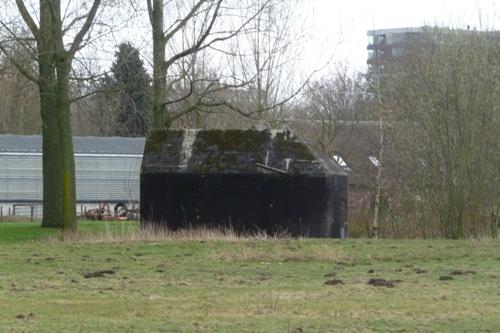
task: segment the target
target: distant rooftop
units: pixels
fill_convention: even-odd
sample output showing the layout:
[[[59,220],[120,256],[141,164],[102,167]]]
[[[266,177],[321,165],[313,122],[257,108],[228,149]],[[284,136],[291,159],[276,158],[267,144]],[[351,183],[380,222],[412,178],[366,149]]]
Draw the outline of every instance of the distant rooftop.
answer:
[[[423,32],[425,28],[421,27],[404,27],[400,28],[396,28],[382,29],[368,30],[367,33],[368,36],[381,34],[396,33],[412,33],[412,32],[416,33]]]
[[[368,30],[367,33],[368,36],[380,35],[385,34],[390,35],[390,34],[420,33],[437,29],[440,31],[448,31],[452,32],[455,31],[471,33],[477,32],[478,33],[491,33],[495,35],[499,34],[500,31],[491,30],[481,30],[474,27],[460,28],[441,27],[429,26],[423,26],[419,27],[406,27],[396,28],[378,29]]]
[[[74,153],[95,154],[143,154],[144,148],[145,138],[140,137],[136,138],[124,137],[97,137],[89,136],[83,137],[73,136]],[[8,134],[6,135],[0,135],[0,152],[38,153],[42,152],[42,135],[14,135]]]

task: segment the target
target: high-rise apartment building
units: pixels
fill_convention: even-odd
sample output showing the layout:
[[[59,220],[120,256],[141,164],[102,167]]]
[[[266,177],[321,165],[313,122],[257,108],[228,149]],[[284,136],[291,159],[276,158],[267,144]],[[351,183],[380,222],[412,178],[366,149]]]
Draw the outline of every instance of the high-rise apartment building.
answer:
[[[462,34],[466,36],[487,38],[487,40],[500,42],[500,31],[482,31],[474,29],[457,29],[428,27],[415,27],[369,30],[367,33],[369,41],[367,46],[368,52],[368,56],[367,63],[371,69],[383,69],[389,65],[397,64],[409,56],[419,56],[423,52],[422,48],[427,48],[442,42],[445,36],[449,34]]]
[[[404,57],[408,49],[408,45],[414,41],[424,32],[424,28],[413,28],[408,28],[385,29],[373,30],[369,30],[367,34],[369,39],[369,42],[367,47],[368,51],[368,58],[367,62],[370,67],[376,66],[380,66],[384,67],[385,64],[393,62]]]

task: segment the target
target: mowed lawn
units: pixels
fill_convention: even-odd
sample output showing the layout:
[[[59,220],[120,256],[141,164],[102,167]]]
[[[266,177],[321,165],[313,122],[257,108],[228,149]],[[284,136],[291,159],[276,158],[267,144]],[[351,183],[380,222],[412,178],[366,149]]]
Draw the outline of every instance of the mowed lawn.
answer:
[[[36,225],[25,223],[0,223],[0,332],[363,332],[500,332],[500,242],[496,240],[376,240],[291,239],[187,240],[100,242],[97,238],[91,241],[59,241],[56,230],[42,230]],[[86,222],[81,224],[82,234],[110,228],[115,232],[135,232],[137,224]],[[373,278],[386,279],[378,287],[367,283]]]

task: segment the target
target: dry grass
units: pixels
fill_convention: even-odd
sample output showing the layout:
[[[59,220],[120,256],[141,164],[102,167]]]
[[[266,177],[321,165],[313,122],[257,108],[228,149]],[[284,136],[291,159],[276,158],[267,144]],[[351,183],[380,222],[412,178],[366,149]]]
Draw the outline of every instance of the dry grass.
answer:
[[[246,246],[236,247],[231,252],[225,251],[216,251],[211,255],[212,259],[231,262],[244,261],[266,262],[270,263],[273,262],[322,262],[339,263],[345,265],[349,265],[352,258],[344,250],[325,243],[318,243],[313,245],[301,246],[303,239],[299,239],[291,241],[287,240],[279,242],[275,242],[272,247],[255,244],[248,242]]]
[[[313,261],[342,263],[348,265],[351,259],[345,252],[324,243],[316,244],[303,249],[302,244],[305,238],[293,238],[288,234],[284,233],[268,234],[262,231],[253,231],[241,232],[229,227],[198,226],[175,230],[164,228],[156,228],[152,226],[146,226],[135,229],[121,229],[115,227],[105,226],[98,230],[90,232],[73,233],[69,232],[47,239],[52,243],[86,243],[90,244],[107,243],[142,242],[158,243],[172,241],[190,241],[207,242],[216,241],[241,243],[243,245],[235,247],[234,251],[228,252],[224,250],[213,252],[210,257],[215,260],[232,261],[285,262],[309,262]],[[271,251],[268,245],[259,246],[268,242],[274,242]]]
[[[81,233],[75,232],[65,232],[56,237],[52,237],[49,241],[65,242],[72,243],[102,243],[125,242],[132,242],[136,241],[145,242],[178,241],[215,241],[240,242],[262,240],[268,240],[289,239],[288,235],[284,233],[270,235],[264,232],[259,231],[251,232],[240,232],[228,227],[215,227],[201,226],[191,227],[183,229],[173,230],[151,226],[144,226],[133,230],[127,229],[112,228],[108,226],[105,226],[98,231]]]

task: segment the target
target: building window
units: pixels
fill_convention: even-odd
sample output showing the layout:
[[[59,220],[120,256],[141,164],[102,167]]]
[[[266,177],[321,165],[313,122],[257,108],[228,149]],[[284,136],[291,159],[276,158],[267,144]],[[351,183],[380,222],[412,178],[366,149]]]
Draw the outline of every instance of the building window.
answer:
[[[378,159],[376,158],[378,157],[373,156],[369,156],[369,159],[374,166],[378,168],[380,163]]]
[[[343,171],[347,172],[352,170],[348,165],[346,161],[343,159],[341,155],[335,154],[334,153],[333,158],[334,162],[338,165],[340,166]]]
[[[377,58],[375,50],[369,50],[368,53],[368,59],[371,60]]]
[[[379,34],[381,35],[376,35],[374,38],[374,43],[377,44],[384,44],[386,40],[386,35],[384,34]]]

